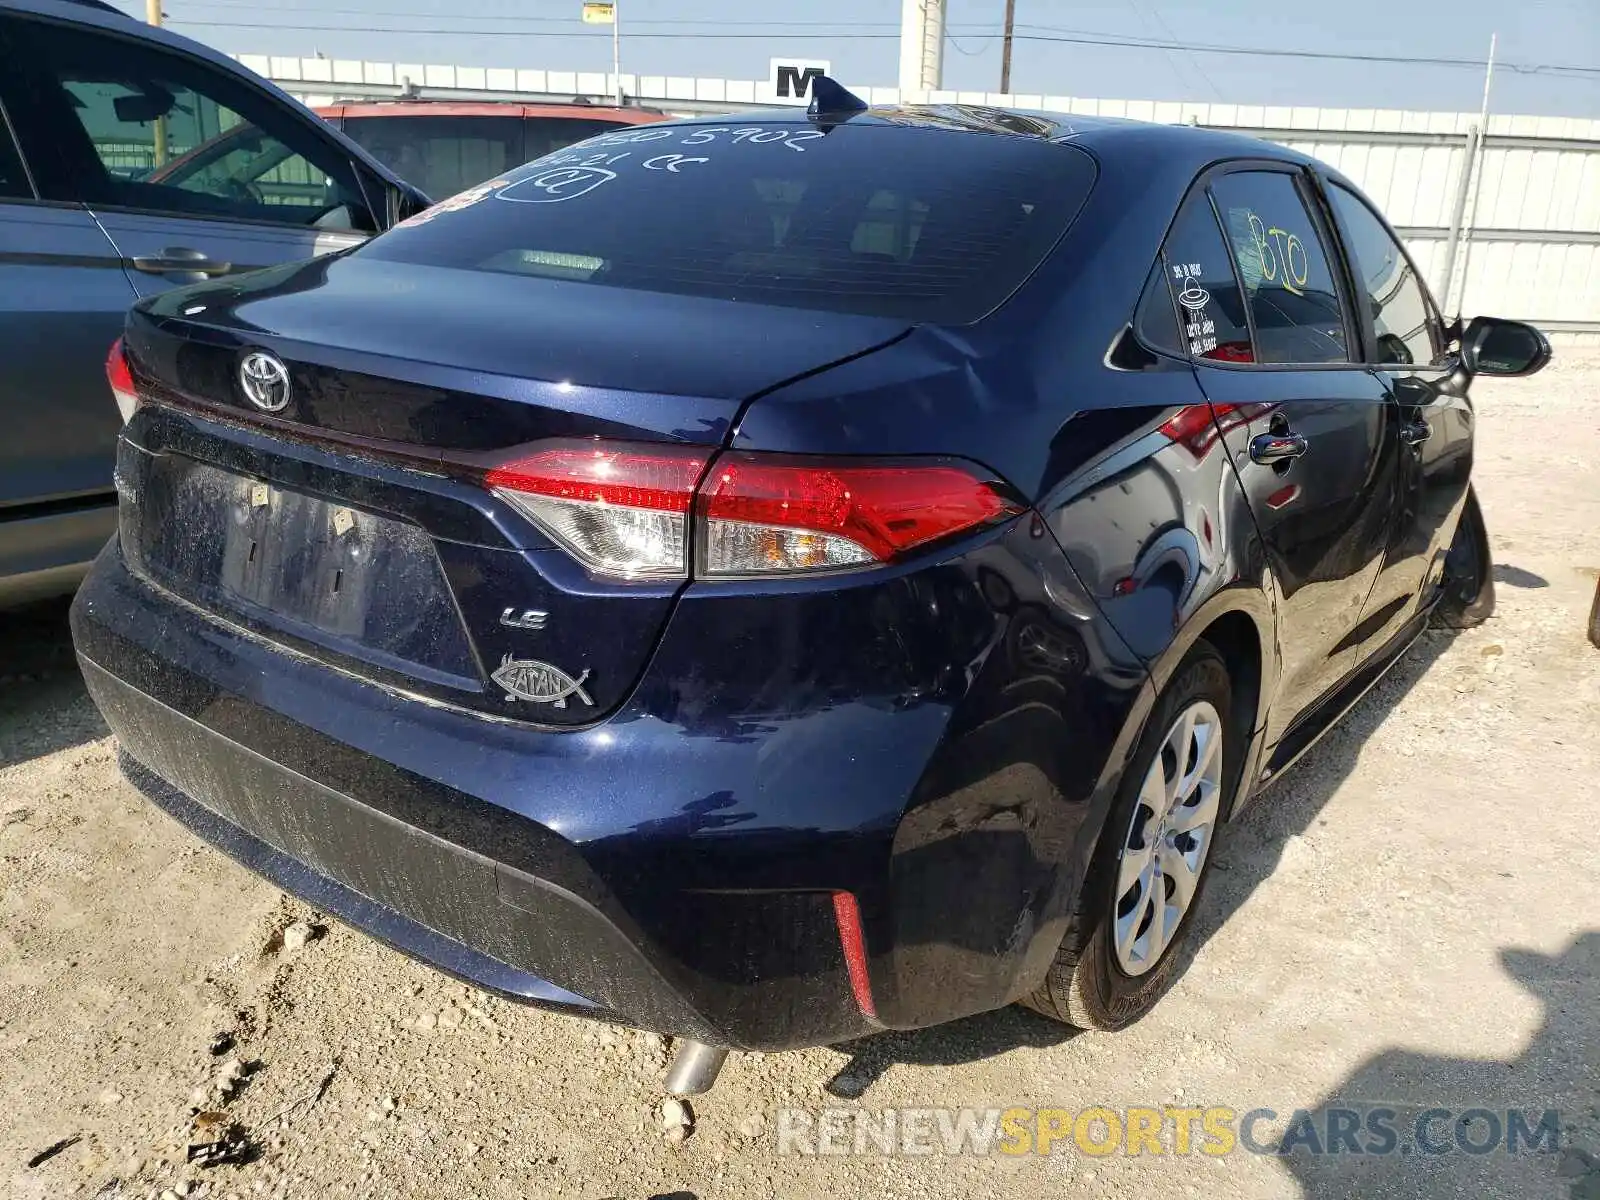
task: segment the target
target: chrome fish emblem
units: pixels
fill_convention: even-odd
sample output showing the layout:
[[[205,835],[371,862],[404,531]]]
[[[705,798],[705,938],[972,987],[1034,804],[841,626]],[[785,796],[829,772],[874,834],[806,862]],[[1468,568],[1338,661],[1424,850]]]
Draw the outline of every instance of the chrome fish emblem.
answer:
[[[491,678],[506,691],[508,700],[521,699],[540,704],[552,704],[557,708],[565,709],[567,697],[576,695],[586,705],[593,707],[593,701],[582,686],[591,673],[587,668],[575,679],[557,667],[540,661],[514,659],[507,652],[498,668],[492,672]]]

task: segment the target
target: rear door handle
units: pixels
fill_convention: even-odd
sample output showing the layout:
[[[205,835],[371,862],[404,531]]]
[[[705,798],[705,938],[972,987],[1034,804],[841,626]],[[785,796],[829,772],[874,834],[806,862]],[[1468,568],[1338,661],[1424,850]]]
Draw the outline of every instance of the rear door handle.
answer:
[[[1402,441],[1409,445],[1418,445],[1428,440],[1431,436],[1431,425],[1425,420],[1419,420],[1405,424],[1401,428],[1400,433]]]
[[[1265,465],[1284,463],[1303,456],[1309,449],[1308,439],[1300,434],[1286,431],[1259,434],[1251,440],[1249,449],[1250,457],[1255,463]]]
[[[183,273],[203,275],[220,275],[230,271],[231,264],[212,259],[203,252],[189,247],[168,247],[156,255],[136,256],[131,259],[133,267],[142,272],[153,274]]]

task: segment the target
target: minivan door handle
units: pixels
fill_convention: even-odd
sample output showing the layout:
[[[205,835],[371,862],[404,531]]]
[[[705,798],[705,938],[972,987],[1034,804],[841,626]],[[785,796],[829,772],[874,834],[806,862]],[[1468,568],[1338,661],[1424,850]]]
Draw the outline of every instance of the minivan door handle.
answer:
[[[186,247],[168,247],[156,255],[133,257],[131,261],[134,268],[142,272],[153,274],[183,273],[204,276],[225,274],[231,270],[231,264],[212,259],[201,251]]]
[[[1249,449],[1251,460],[1258,464],[1267,465],[1286,463],[1307,453],[1309,446],[1308,439],[1303,435],[1288,431],[1262,433],[1252,439]]]

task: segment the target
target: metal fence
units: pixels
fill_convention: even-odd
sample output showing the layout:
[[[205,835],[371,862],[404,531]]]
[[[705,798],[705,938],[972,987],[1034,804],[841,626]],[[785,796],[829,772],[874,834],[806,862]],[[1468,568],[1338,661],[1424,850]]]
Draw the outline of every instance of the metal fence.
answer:
[[[897,88],[853,88],[873,104],[910,102],[977,104],[1189,124],[1243,132],[1292,146],[1335,166],[1369,193],[1399,229],[1447,312],[1485,313],[1533,320],[1563,341],[1600,344],[1600,119],[1492,115],[1480,142],[1477,113],[1418,112],[1085,99],[1061,95],[939,91],[903,94]],[[442,99],[570,100],[578,95],[604,104],[613,93],[612,77],[602,73],[486,68],[239,55],[240,61],[310,104],[411,95]],[[624,74],[623,90],[638,102],[681,114],[740,111],[772,104],[771,86],[763,82]],[[1452,264],[1447,248],[1458,214],[1461,233]]]

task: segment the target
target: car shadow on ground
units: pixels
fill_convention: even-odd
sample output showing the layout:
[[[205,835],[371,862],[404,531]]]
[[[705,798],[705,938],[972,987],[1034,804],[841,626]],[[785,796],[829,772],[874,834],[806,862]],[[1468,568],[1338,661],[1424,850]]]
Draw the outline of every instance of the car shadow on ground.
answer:
[[[1280,1114],[1296,1134],[1292,1151],[1278,1158],[1311,1200],[1366,1196],[1568,1195],[1573,1200],[1600,1200],[1600,1067],[1592,1054],[1600,1039],[1600,931],[1588,931],[1554,956],[1523,949],[1503,949],[1499,957],[1506,972],[1542,1002],[1545,1018],[1523,1052],[1509,1061],[1435,1056],[1392,1048],[1374,1056],[1349,1075],[1303,1121],[1292,1114]],[[1393,1142],[1368,1136],[1368,1122],[1375,1107],[1392,1111]],[[1344,1124],[1359,1131],[1333,1150],[1327,1131],[1349,1113]]]
[[[68,621],[70,597],[34,603],[0,615],[0,729],[0,769],[107,736],[109,732],[87,694],[74,655]]]
[[[1521,588],[1536,589],[1549,587],[1548,580],[1533,572],[1512,565],[1498,564],[1493,569],[1493,578],[1498,583]]]
[[[1063,1044],[1081,1032],[1016,1005],[984,1013],[931,1028],[906,1031],[890,1031],[834,1046],[851,1057],[824,1086],[831,1096],[849,1099],[860,1097],[893,1065],[952,1066],[978,1061],[1021,1048],[1046,1048]]]
[[[1363,746],[1417,681],[1448,648],[1455,635],[1447,630],[1427,630],[1372,690],[1297,765],[1257,795],[1239,819],[1225,829],[1201,905],[1195,914],[1195,935],[1178,946],[1179,961],[1166,985],[1178,983],[1205,942],[1231,918],[1276,868],[1290,839],[1309,830],[1330,798],[1356,766]],[[888,1032],[833,1047],[852,1056],[825,1087],[839,1097],[858,1097],[894,1064],[944,1066],[979,1061],[1022,1047],[1047,1047],[1062,1044],[1079,1032],[1016,1006],[928,1029]]]

